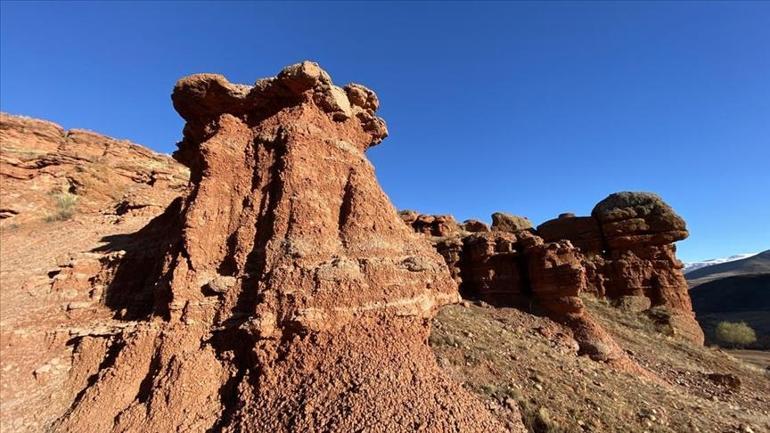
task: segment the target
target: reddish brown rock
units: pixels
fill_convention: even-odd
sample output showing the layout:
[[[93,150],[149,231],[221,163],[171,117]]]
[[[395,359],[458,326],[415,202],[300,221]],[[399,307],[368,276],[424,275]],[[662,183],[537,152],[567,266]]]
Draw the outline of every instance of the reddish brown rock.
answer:
[[[477,400],[441,373],[427,344],[430,319],[439,306],[458,300],[457,288],[445,264],[427,241],[406,227],[378,185],[364,150],[385,138],[385,123],[374,115],[377,97],[361,85],[349,85],[344,92],[314,63],[306,62],[286,68],[276,77],[258,81],[254,87],[232,85],[219,75],[198,75],[179,80],[173,94],[174,105],[187,122],[176,157],[190,167],[193,190],[152,224],[167,226],[168,240],[158,251],[159,277],[151,284],[154,301],[150,316],[120,338],[119,343],[55,427],[55,431],[360,431],[507,431]],[[440,234],[453,220],[432,221]]]
[[[64,219],[80,213],[107,213],[121,215],[127,213],[155,213],[169,204],[171,200],[184,192],[188,181],[188,170],[168,156],[161,155],[124,140],[118,140],[85,130],[66,130],[51,122],[0,113],[0,180],[3,190],[3,200],[0,211],[0,224],[20,224],[47,219]]]
[[[597,204],[592,211],[592,216],[596,218],[600,224],[608,249],[615,250],[652,245],[663,245],[687,238],[688,234],[684,220],[667,204],[658,196],[652,193],[634,192],[621,192],[612,194]]]
[[[550,241],[561,239],[570,240],[584,252],[583,266],[586,270],[588,292],[615,300],[622,304],[640,304],[623,298],[647,298],[650,307],[666,307],[672,311],[671,324],[674,331],[699,344],[703,344],[703,333],[695,320],[686,282],[682,272],[682,264],[675,256],[675,241],[685,239],[688,235],[684,220],[657,195],[648,193],[622,192],[612,194],[595,206],[591,217],[561,216],[557,219],[547,221],[538,227],[538,234]]]
[[[461,293],[462,289],[463,278],[462,274],[463,270],[463,265],[462,261],[463,257],[463,247],[464,249],[463,239],[459,236],[448,236],[450,237],[440,238],[434,241],[433,244],[436,249],[444,259],[448,267],[453,280],[457,283]]]
[[[468,232],[478,233],[479,232],[486,232],[490,231],[489,227],[484,223],[480,221],[472,219],[464,221],[462,225],[462,229]]]
[[[399,212],[401,219],[415,231],[427,235],[437,237],[446,237],[458,233],[462,228],[451,215],[436,215],[420,214],[414,211],[407,210]]]
[[[556,316],[565,316],[571,314],[582,314],[583,306],[582,302],[578,296],[586,287],[585,272],[579,252],[573,248],[569,241],[564,241],[545,243],[534,235],[535,243],[526,249],[529,281],[533,295],[540,305]]]
[[[517,305],[526,300],[529,288],[526,278],[525,264],[517,247],[518,238],[513,233],[494,231],[492,232],[476,233],[463,238],[463,253],[459,262],[462,277],[461,292],[465,297],[478,298],[494,305],[505,306]]]
[[[501,212],[492,213],[492,224],[491,229],[494,231],[502,231],[514,233],[524,230],[528,230],[532,228],[532,223],[528,218],[509,214]]]
[[[598,221],[592,217],[577,217],[572,214],[562,214],[556,219],[549,220],[537,227],[537,232],[545,241],[550,242],[556,241],[564,239],[570,240],[573,245],[578,248],[585,254],[601,254],[604,248],[601,230]]]
[[[545,242],[535,236],[530,235],[530,240],[526,252],[529,280],[534,300],[547,312],[550,317],[568,326],[573,331],[573,336],[579,345],[579,353],[588,356],[597,361],[606,362],[622,370],[649,375],[646,371],[630,359],[614,340],[585,310],[584,305],[579,295],[586,290],[586,271],[583,265],[583,258],[579,251],[573,247],[569,241]]]

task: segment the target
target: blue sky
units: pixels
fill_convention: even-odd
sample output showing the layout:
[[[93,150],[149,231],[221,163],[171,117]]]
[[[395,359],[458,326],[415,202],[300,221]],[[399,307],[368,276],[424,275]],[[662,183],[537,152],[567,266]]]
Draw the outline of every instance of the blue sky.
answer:
[[[3,3],[0,18],[0,107],[4,111],[52,120],[68,128],[87,128],[170,153],[181,134],[182,122],[171,106],[169,94],[178,77],[197,72],[219,72],[234,82],[250,83],[303,59],[317,60],[338,83],[361,82],[377,92],[382,102],[380,113],[387,121],[392,135],[369,153],[384,189],[398,207],[486,220],[497,209],[524,215],[539,223],[566,211],[587,215],[595,203],[616,190],[641,190],[659,192],[688,222],[692,237],[679,244],[679,257],[687,261],[770,249],[770,2],[479,3],[178,3]]]

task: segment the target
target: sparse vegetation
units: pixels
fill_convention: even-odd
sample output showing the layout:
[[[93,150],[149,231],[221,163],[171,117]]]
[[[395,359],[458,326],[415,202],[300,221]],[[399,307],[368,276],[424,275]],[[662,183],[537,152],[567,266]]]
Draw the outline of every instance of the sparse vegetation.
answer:
[[[60,192],[52,195],[55,201],[56,209],[53,214],[47,215],[46,221],[51,222],[68,220],[73,216],[76,210],[77,200],[78,199],[77,195],[67,192]]]
[[[742,348],[747,346],[757,341],[756,333],[751,327],[744,322],[733,323],[735,322],[721,321],[717,326],[715,332],[715,336],[718,342],[727,347]]]
[[[763,371],[737,361],[722,351],[697,346],[676,336],[661,334],[657,320],[667,317],[666,311],[659,308],[652,313],[623,311],[612,306],[611,302],[588,295],[582,298],[588,311],[629,355],[639,365],[653,372],[665,382],[657,383],[613,368],[584,356],[578,356],[568,331],[546,318],[507,308],[491,308],[471,303],[443,308],[434,321],[429,341],[441,367],[484,401],[503,422],[514,422],[520,417],[529,433],[636,432],[644,431],[662,433],[705,431],[730,431],[730,423],[750,425],[753,431],[765,431],[754,427],[766,423],[765,406],[768,384]],[[741,382],[740,394],[710,380],[706,375],[713,372],[738,377]]]

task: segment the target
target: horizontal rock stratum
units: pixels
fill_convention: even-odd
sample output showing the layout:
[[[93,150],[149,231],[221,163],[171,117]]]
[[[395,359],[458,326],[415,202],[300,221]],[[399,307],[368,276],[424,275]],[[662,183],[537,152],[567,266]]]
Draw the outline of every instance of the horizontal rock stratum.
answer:
[[[126,140],[120,140],[82,129],[67,130],[52,122],[0,113],[0,180],[3,190],[3,200],[0,206],[0,226],[64,217],[63,210],[69,213],[80,212],[122,215],[129,213],[155,214],[166,207],[171,200],[183,192],[188,182],[188,169],[166,155],[161,155]],[[69,208],[61,209],[63,203]]]
[[[492,432],[508,431],[477,399],[441,373],[427,344],[430,320],[437,308],[460,298],[444,262],[427,241],[406,227],[375,179],[374,170],[363,152],[387,136],[385,122],[374,114],[379,104],[374,92],[358,84],[336,87],[327,73],[314,63],[303,61],[251,86],[232,84],[220,75],[202,74],[180,79],[171,97],[177,110],[187,122],[175,158],[190,168],[192,189],[140,232],[156,248],[135,261],[129,256],[118,264],[124,276],[149,271],[150,277],[112,285],[128,292],[150,294],[145,305],[128,305],[126,314],[137,316],[137,327],[123,333],[110,348],[81,356],[85,358],[104,357],[89,382],[54,426],[54,431],[250,431],[295,432],[370,431],[393,432],[434,431]]]

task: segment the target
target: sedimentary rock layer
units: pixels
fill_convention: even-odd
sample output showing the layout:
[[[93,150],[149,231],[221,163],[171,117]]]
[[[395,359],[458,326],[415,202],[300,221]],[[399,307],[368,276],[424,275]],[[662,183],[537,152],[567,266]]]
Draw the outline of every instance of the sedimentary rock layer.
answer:
[[[108,213],[117,215],[142,213],[153,214],[166,207],[172,199],[183,193],[188,181],[188,170],[168,156],[158,154],[125,140],[119,140],[81,129],[66,130],[52,122],[0,113],[0,180],[3,189],[2,202],[0,206],[0,224],[4,225],[67,217],[74,213]]]
[[[685,221],[655,193],[623,192],[610,195],[595,206],[590,217],[576,217],[568,215],[544,223],[536,229],[545,240],[568,239],[581,249],[588,278],[587,290],[599,296],[623,302],[642,310],[651,307],[664,307],[670,314],[668,319],[674,331],[699,344],[703,343],[703,333],[695,320],[687,284],[682,271],[683,265],[675,256],[676,249],[674,242],[688,237]]]

